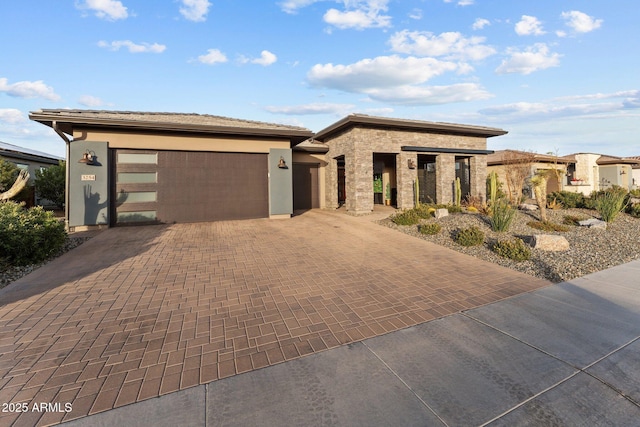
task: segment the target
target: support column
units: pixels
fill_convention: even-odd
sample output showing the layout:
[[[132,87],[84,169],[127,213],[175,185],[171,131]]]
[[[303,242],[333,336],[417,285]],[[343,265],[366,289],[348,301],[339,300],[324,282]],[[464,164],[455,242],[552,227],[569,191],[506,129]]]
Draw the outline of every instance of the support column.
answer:
[[[482,203],[486,200],[486,188],[487,166],[487,157],[483,155],[481,156],[472,156],[470,159],[470,175],[471,195],[479,198]]]
[[[326,207],[330,209],[336,209],[339,207],[338,194],[338,163],[336,158],[329,158],[327,162],[326,168],[325,185],[325,197]]]
[[[436,198],[438,203],[448,204],[454,202],[453,197],[454,193],[453,188],[455,180],[455,154],[443,154],[445,153],[437,155],[436,160]]]
[[[413,152],[400,152],[396,157],[397,196],[397,209],[412,209],[415,205],[415,192],[414,187],[417,176],[417,153]],[[410,169],[408,165],[410,160],[416,165],[416,169]]]
[[[356,151],[353,156],[345,158],[346,172],[347,202],[347,210],[356,215],[367,214],[373,212],[373,152],[366,150],[360,152]]]

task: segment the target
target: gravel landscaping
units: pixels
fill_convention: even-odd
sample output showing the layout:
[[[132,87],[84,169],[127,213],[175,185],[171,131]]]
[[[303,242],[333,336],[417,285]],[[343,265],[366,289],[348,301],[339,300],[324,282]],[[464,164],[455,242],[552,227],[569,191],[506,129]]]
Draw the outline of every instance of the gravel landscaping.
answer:
[[[53,256],[41,263],[22,266],[8,266],[0,264],[0,289],[6,286],[12,282],[26,275],[49,262],[57,257],[89,240],[91,238],[86,236],[80,237],[69,236],[60,251]]]
[[[424,235],[419,232],[418,226],[402,226],[394,224],[389,218],[379,221],[381,224],[405,233],[512,269],[557,283],[602,270],[640,258],[640,219],[621,213],[605,230],[569,225],[569,230],[565,232],[550,232],[538,230],[528,226],[527,222],[538,220],[538,213],[518,211],[514,220],[507,232],[499,233],[491,231],[487,216],[477,213],[457,213],[438,219],[422,220],[422,223],[437,222],[443,228],[437,235]],[[555,234],[564,236],[570,244],[570,249],[565,251],[544,251],[533,248],[530,260],[518,262],[499,256],[490,249],[492,244],[499,240],[518,237],[529,243],[534,234]],[[481,246],[464,247],[454,241],[453,237],[458,229],[462,229],[477,225],[485,234],[485,241]],[[547,210],[549,220],[562,225],[565,216],[578,216],[584,218],[598,218],[597,211],[584,209]]]

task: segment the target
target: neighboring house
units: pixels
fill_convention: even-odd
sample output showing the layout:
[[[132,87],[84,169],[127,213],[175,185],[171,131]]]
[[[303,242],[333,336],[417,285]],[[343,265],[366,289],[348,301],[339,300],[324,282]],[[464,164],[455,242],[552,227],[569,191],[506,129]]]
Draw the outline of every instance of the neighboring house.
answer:
[[[628,158],[636,161],[636,165],[632,165],[632,189],[639,189],[640,187],[640,156],[634,156]]]
[[[524,174],[528,179],[539,172],[547,172],[547,193],[565,190],[567,186],[566,176],[571,165],[568,160],[553,155],[545,154],[540,154],[515,150],[497,150],[487,158],[487,166],[488,173],[495,172],[498,174],[498,178],[506,191],[506,180],[507,170],[511,167],[521,166],[528,170]],[[532,197],[531,190],[525,182],[525,196]]]
[[[633,172],[633,167],[638,165],[638,159],[612,156],[593,153],[578,153],[562,157],[570,162],[574,166],[569,168],[569,182],[571,186],[567,188],[567,191],[577,192],[587,195],[594,191],[604,190],[613,186],[617,186],[630,190],[634,189]]]
[[[420,200],[447,203],[452,201],[455,178],[460,176],[464,193],[484,199],[486,171],[486,138],[506,134],[502,129],[356,115],[350,115],[316,134],[305,128],[206,115],[191,114],[48,109],[30,113],[30,118],[54,129],[67,142],[68,174],[68,224],[70,228],[152,222],[191,222],[235,219],[290,217],[294,211],[315,208],[337,208],[343,203],[351,214],[371,213],[375,203],[384,203],[385,193],[392,193],[393,202],[400,208],[414,207],[414,187],[417,180],[420,184]]]
[[[35,175],[36,171],[58,164],[63,159],[57,156],[35,150],[30,149],[17,146],[0,141],[0,157],[15,164],[18,168],[28,170],[30,177],[29,181],[30,185],[34,185]],[[31,204],[47,204],[46,200],[36,199],[31,201]]]

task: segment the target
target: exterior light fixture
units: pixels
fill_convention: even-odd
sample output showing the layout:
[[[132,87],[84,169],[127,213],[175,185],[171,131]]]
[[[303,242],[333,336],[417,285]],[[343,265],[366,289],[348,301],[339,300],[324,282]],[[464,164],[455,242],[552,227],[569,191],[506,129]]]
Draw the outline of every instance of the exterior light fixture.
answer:
[[[626,170],[624,169],[623,168],[620,172],[620,175],[624,175],[626,174]]]
[[[77,162],[79,163],[83,163],[89,165],[95,165],[96,153],[90,150],[86,150],[83,154],[81,159]]]
[[[279,162],[278,164],[278,168],[284,169],[288,169],[288,167],[283,156],[280,156]]]
[[[414,159],[408,159],[408,168],[411,169],[415,169],[416,167],[416,163]]]

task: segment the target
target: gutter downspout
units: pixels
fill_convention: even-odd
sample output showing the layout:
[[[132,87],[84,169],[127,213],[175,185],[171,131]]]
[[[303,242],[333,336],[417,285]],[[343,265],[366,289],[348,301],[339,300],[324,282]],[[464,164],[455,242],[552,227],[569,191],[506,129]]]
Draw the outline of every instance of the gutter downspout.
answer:
[[[66,145],[66,154],[65,177],[65,228],[68,232],[69,228],[69,197],[70,167],[69,163],[70,157],[70,144],[71,140],[59,129],[56,121],[52,121],[52,129],[65,141]]]

